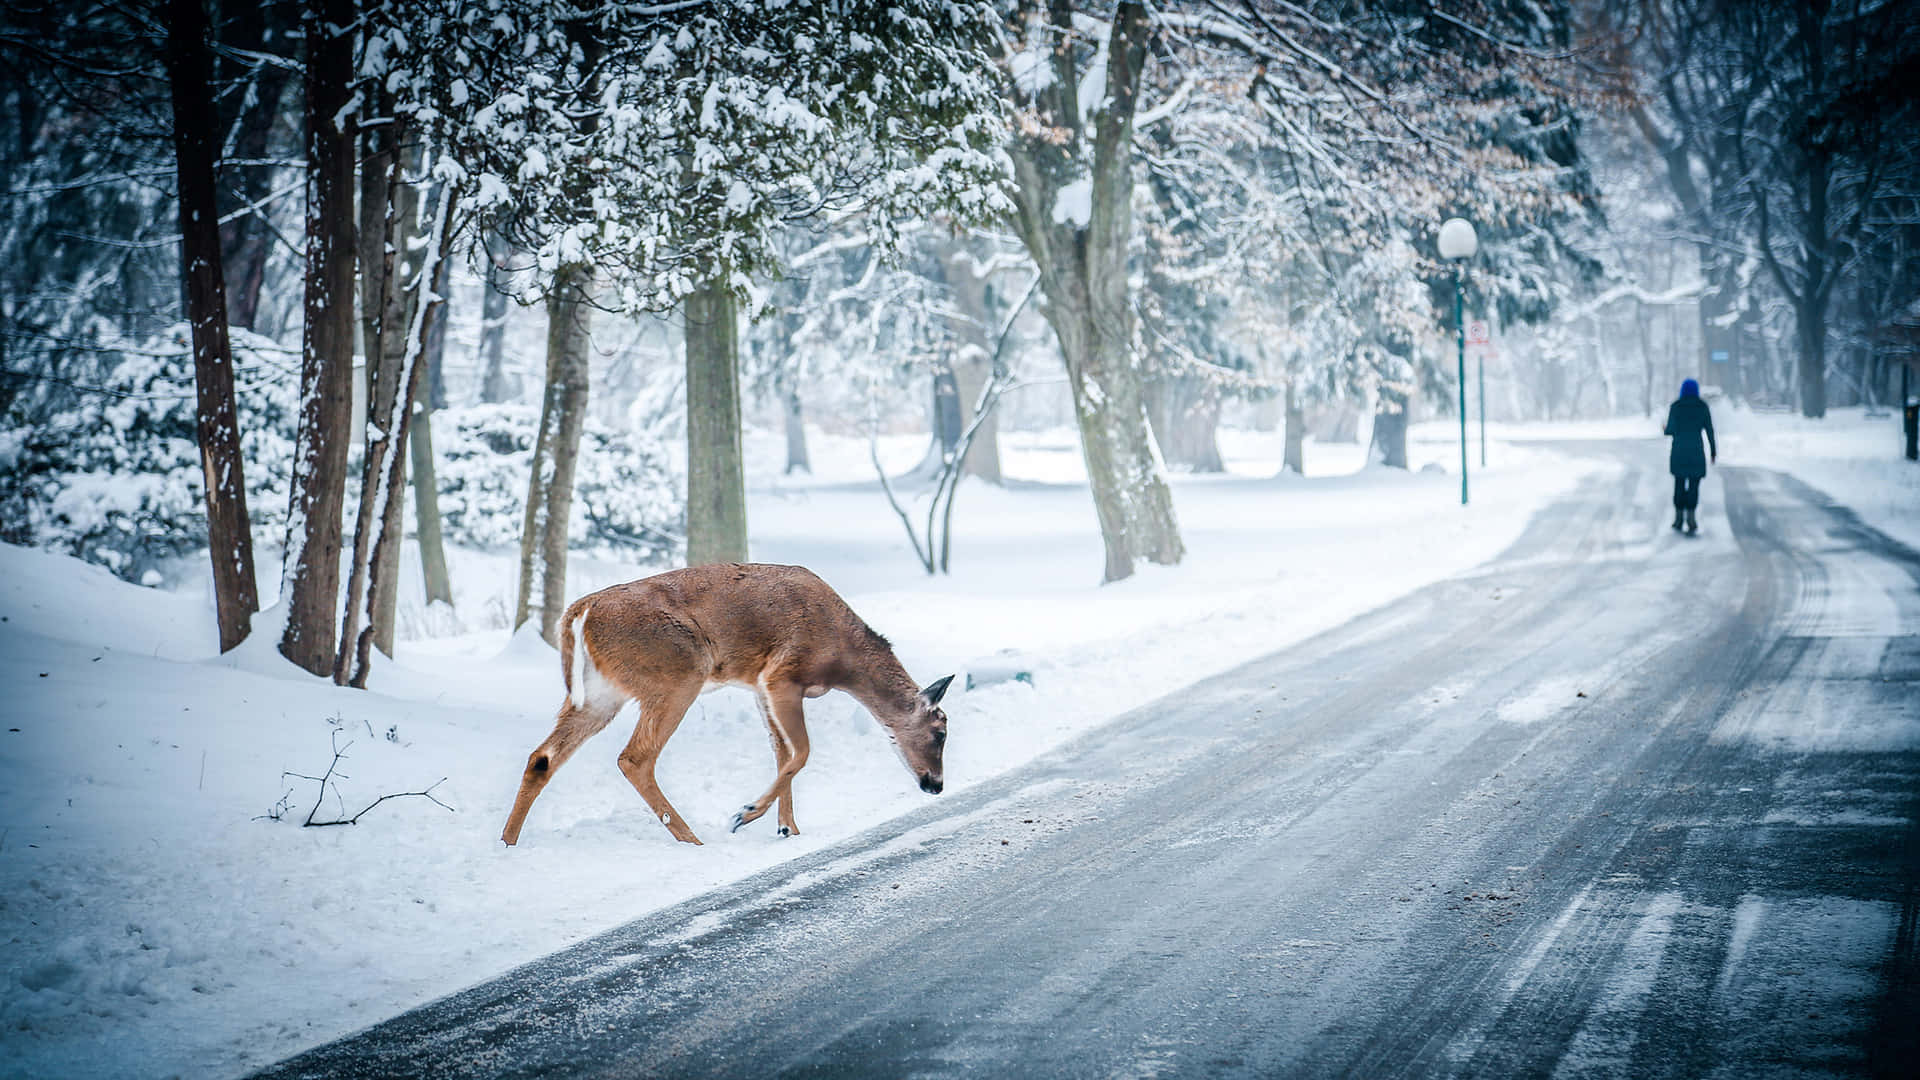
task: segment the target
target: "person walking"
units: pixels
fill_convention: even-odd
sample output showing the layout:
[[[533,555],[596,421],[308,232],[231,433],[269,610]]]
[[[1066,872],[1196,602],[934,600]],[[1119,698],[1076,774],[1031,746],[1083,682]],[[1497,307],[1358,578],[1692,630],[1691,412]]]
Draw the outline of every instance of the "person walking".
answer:
[[[1678,399],[1670,407],[1663,433],[1673,438],[1670,453],[1670,471],[1674,477],[1674,497],[1675,518],[1672,527],[1692,535],[1698,531],[1696,515],[1701,481],[1706,474],[1708,461],[1717,461],[1717,447],[1710,410],[1700,397],[1697,381],[1690,378],[1683,381]],[[1704,432],[1707,453],[1703,455],[1701,437]]]

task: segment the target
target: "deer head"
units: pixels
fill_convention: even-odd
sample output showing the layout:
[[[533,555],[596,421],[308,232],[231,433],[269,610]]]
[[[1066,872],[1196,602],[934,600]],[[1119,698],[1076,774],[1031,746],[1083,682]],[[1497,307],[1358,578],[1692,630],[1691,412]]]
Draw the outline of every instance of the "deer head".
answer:
[[[933,682],[913,696],[911,707],[904,713],[884,723],[905,764],[916,777],[922,790],[936,795],[943,790],[943,755],[947,732],[947,716],[938,706],[954,676],[949,675]]]

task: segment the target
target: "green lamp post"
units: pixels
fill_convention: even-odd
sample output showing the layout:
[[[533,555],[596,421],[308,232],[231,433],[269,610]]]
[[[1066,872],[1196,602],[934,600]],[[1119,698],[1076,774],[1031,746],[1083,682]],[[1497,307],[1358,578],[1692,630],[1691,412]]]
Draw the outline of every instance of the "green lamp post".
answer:
[[[1455,217],[1443,222],[1438,235],[1438,250],[1442,258],[1452,261],[1455,267],[1456,316],[1461,465],[1461,501],[1463,506],[1468,503],[1467,395],[1465,389],[1464,355],[1466,331],[1464,320],[1464,261],[1477,252],[1477,236],[1471,224],[1462,218]]]

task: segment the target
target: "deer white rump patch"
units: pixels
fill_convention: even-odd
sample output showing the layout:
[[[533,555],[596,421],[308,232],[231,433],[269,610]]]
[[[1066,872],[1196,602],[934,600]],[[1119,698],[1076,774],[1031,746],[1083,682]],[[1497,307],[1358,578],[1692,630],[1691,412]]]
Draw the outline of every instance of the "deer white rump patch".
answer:
[[[572,705],[576,708],[585,707],[587,700],[586,673],[590,664],[583,632],[583,623],[590,609],[585,606],[573,621],[569,628],[573,645],[569,695]]]

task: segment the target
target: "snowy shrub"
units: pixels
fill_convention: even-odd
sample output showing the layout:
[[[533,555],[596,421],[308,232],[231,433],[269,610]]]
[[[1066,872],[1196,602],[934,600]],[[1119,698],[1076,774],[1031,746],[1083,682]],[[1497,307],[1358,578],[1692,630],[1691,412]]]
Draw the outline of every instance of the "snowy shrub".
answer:
[[[202,549],[206,542],[203,480],[197,444],[195,387],[188,331],[183,323],[150,340],[128,344],[108,357],[100,383],[76,390],[66,404],[31,421],[9,412],[0,446],[0,539],[58,550],[104,566],[127,580],[140,581],[161,562]],[[274,540],[284,528],[297,408],[297,357],[269,340],[238,329],[233,332],[237,400],[249,510],[256,539]]]
[[[434,439],[437,452],[443,532],[449,542],[489,549],[513,548],[520,544],[531,456],[539,421],[538,406],[505,404],[446,409],[434,414]],[[589,420],[583,430],[568,531],[575,546],[615,549],[641,561],[660,561],[674,554],[683,542],[683,504],[663,450],[650,438],[614,430]]]
[[[152,340],[127,345],[103,364],[101,379],[31,422],[10,410],[0,425],[0,540],[56,550],[105,566],[125,580],[141,582],[168,561],[204,550],[207,536],[191,353],[184,324]],[[537,407],[497,405],[439,411],[433,419],[445,536],[450,542],[495,550],[519,545]],[[682,541],[682,499],[657,442],[588,422],[583,436],[569,530],[575,545],[618,550],[642,562],[673,555]],[[274,548],[284,539],[298,404],[298,353],[237,328],[233,332],[237,398],[250,523],[256,545]],[[349,468],[344,521],[354,521],[360,477],[356,450]]]

